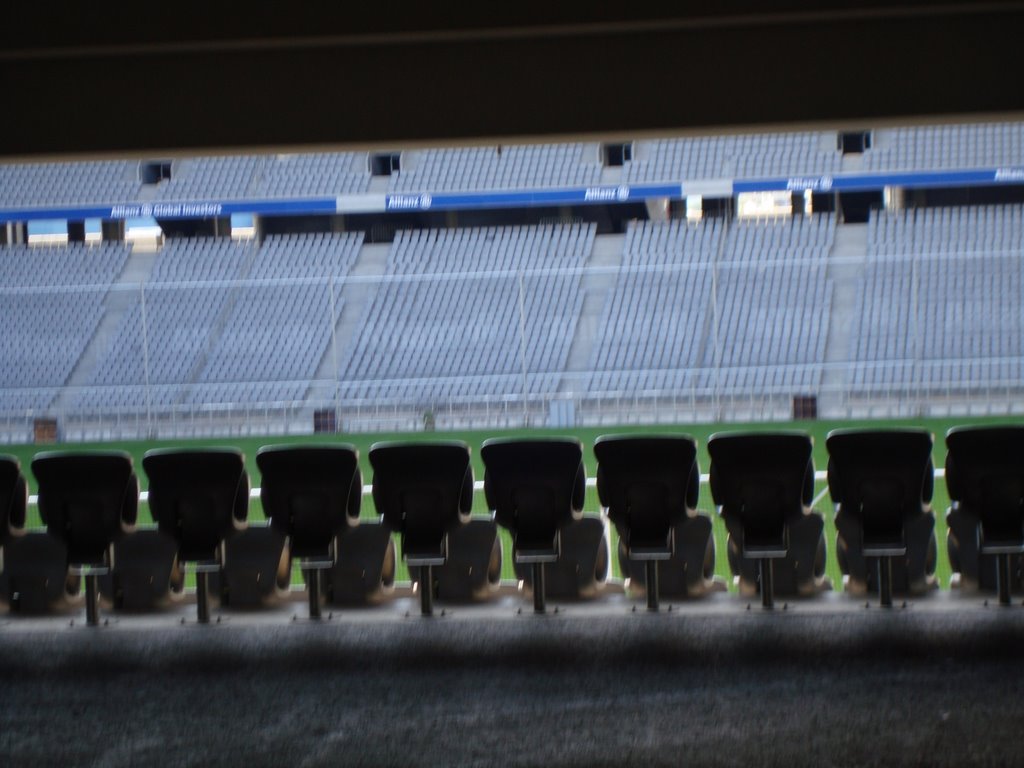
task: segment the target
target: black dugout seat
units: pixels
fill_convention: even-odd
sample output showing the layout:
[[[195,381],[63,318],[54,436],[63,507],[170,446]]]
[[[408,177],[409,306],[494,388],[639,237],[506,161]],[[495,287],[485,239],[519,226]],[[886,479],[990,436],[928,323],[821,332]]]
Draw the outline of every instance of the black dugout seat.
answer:
[[[699,495],[699,472],[696,441],[687,435],[654,435],[650,436],[606,435],[596,438],[594,449],[598,462],[597,487],[600,501],[619,534],[620,565],[632,584],[641,584],[646,592],[649,611],[658,611],[659,593],[680,597],[703,595],[713,583],[714,549],[711,520],[705,515],[699,515],[696,508]]]
[[[718,433],[709,439],[708,450],[711,458],[710,481],[712,494],[729,532],[728,551],[731,570],[739,579],[741,592],[760,591],[765,608],[773,607],[773,594],[803,595],[816,593],[827,585],[824,578],[825,558],[824,522],[821,515],[810,509],[814,486],[813,445],[810,436],[801,432]]]
[[[414,573],[420,593],[422,615],[431,615],[436,586],[435,576],[448,562],[455,532],[470,521],[473,499],[473,476],[469,446],[459,441],[434,441],[430,442],[396,442],[378,443],[371,447],[369,458],[374,473],[372,483],[375,506],[386,526],[400,535],[402,555]]]
[[[44,532],[26,532],[28,496],[27,484],[17,457],[0,455],[0,541],[3,567],[0,571],[0,592],[13,612],[36,614],[48,612],[52,607],[66,598],[66,589],[77,594],[80,578],[67,576],[67,547],[61,542]]]
[[[178,566],[189,565],[195,570],[198,621],[203,624],[209,621],[209,574],[218,574],[225,561],[224,541],[247,526],[249,495],[249,479],[244,464],[244,453],[230,448],[186,449],[153,449],[144,455],[143,466],[149,480],[149,504],[151,513],[159,529],[176,541]]]
[[[2,571],[2,547],[10,538],[23,535],[25,530],[28,499],[28,492],[26,480],[21,470],[20,463],[16,457],[7,455],[0,455],[0,571]]]
[[[826,443],[829,454],[828,475],[829,490],[836,511],[837,557],[842,572],[848,576],[847,590],[854,593],[868,591],[878,592],[882,606],[892,606],[892,593],[918,594],[935,587],[936,547],[931,503],[934,480],[934,468],[932,459],[933,437],[927,430],[908,428],[877,430],[845,429],[830,431]],[[873,559],[875,568],[868,567]]]
[[[946,436],[947,453],[945,467],[945,479],[952,505],[947,515],[948,531],[947,545],[952,569],[958,574],[961,587],[998,591],[1001,604],[1009,604],[1012,590],[1024,588],[1022,555],[1024,551],[1024,426],[988,426],[984,427],[955,427]]]
[[[157,529],[138,529],[114,542],[114,554],[113,565],[109,574],[99,576],[99,586],[101,595],[112,604],[115,609],[130,612],[141,612],[158,610],[170,604],[176,596],[181,594],[183,585],[180,573],[176,573],[174,568],[177,546],[171,537]]]
[[[290,556],[299,560],[306,584],[310,617],[319,619],[323,577],[324,572],[334,567],[338,561],[338,539],[349,529],[358,525],[362,495],[362,480],[357,449],[347,444],[312,446],[265,446],[257,452],[256,461],[262,476],[260,494],[263,508],[273,530],[290,543]]]
[[[607,571],[607,547],[603,533],[603,522],[598,518],[583,519],[586,478],[582,457],[582,444],[574,438],[501,438],[484,441],[480,454],[485,465],[485,494],[496,523],[511,532],[513,545],[513,558],[518,574],[523,566],[530,568],[529,579],[523,578],[533,591],[535,612],[545,612],[546,584],[545,566],[550,566],[558,579],[559,593],[568,588],[582,594],[605,578]]]
[[[100,451],[78,452],[55,451],[37,454],[31,463],[38,485],[38,504],[40,516],[49,534],[66,545],[66,564],[70,575],[81,575],[85,580],[87,624],[98,624],[98,577],[109,573],[114,562],[113,543],[133,529],[137,519],[139,488],[130,454],[117,451]]]

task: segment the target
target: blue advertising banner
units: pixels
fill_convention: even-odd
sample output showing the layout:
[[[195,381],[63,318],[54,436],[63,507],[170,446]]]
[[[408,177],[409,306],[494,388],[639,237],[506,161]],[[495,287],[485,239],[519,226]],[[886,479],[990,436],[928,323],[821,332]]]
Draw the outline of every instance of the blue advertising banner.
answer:
[[[734,180],[733,185],[734,194],[761,191],[788,191],[801,192],[807,190],[815,192],[880,190],[885,187],[899,187],[908,188],[973,186],[1009,183],[1024,184],[1024,167],[1007,168],[939,171],[896,172],[872,174],[847,174],[777,178]]]
[[[127,203],[103,206],[48,208],[0,209],[0,222],[12,221],[23,222],[48,219],[80,220],[89,219],[121,220],[131,218],[152,217],[158,219],[193,219],[222,217],[237,213],[247,213],[259,215],[314,215],[333,214],[337,212],[337,201],[333,198],[285,200],[166,202]]]
[[[670,184],[610,185],[556,189],[471,192],[435,192],[354,196],[346,201],[333,198],[125,203],[102,206],[0,209],[0,222],[24,222],[50,219],[63,220],[105,219],[112,220],[147,217],[162,219],[189,219],[223,217],[241,213],[266,216],[285,215],[328,215],[347,212],[347,206],[354,206],[351,212],[421,212],[435,210],[467,210],[641,202],[653,198],[678,200],[685,198],[687,182]],[[888,186],[908,188],[973,186],[999,184],[1024,184],[1024,166],[947,171],[926,171],[739,179],[732,182],[732,194],[763,191],[822,192],[879,190]]]
[[[392,194],[385,196],[385,210],[389,212],[439,210],[531,207],[636,202],[652,198],[667,198],[678,199],[683,196],[682,186],[678,184],[661,185],[636,185],[598,186],[549,190],[504,191],[494,192],[455,192]]]

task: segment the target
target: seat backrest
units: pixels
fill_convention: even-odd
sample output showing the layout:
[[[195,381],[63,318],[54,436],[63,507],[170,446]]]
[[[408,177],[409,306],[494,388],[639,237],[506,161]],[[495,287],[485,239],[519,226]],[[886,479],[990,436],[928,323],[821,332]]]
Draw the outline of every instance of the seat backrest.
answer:
[[[370,448],[369,459],[374,472],[372,482],[374,502],[385,524],[393,530],[402,534],[405,554],[436,554],[444,536],[466,519],[473,507],[473,474],[469,446],[461,441],[432,441],[428,442],[388,442],[375,444]]]
[[[597,460],[597,489],[601,505],[608,509],[608,516],[620,530],[629,529],[631,534],[642,539],[665,539],[671,526],[687,517],[689,511],[696,508],[699,492],[699,475],[696,440],[687,435],[607,435],[596,438],[594,449]]]
[[[159,528],[177,541],[180,559],[187,562],[216,560],[223,540],[245,526],[248,511],[249,481],[242,452],[234,448],[178,449],[153,449],[144,455],[143,466],[149,480],[149,502],[151,513]]]
[[[22,531],[26,524],[28,493],[26,480],[21,470],[20,462],[16,457],[8,455],[0,455],[0,544],[7,540],[11,535]]]
[[[721,433],[710,436],[707,449],[711,458],[710,482],[713,499],[725,515],[733,515],[741,521],[747,535],[757,538],[780,538],[788,520],[802,514],[813,498],[814,470],[812,456],[813,443],[809,435],[802,432],[753,432],[749,433]]]
[[[582,457],[582,444],[576,438],[500,438],[485,441],[480,451],[485,466],[485,493],[489,508],[493,510],[496,522],[511,531],[521,549],[550,546],[559,529],[573,520],[583,509],[586,477]]]
[[[309,446],[289,445],[266,446],[257,451],[256,462],[261,473],[260,494],[264,512],[275,529],[290,539],[291,554],[296,557],[319,557],[328,555],[333,538],[341,531],[358,521],[362,497],[362,478],[359,466],[359,455],[354,446],[346,444]]]
[[[865,538],[902,538],[903,521],[921,513],[931,500],[934,472],[932,457],[933,435],[924,429],[907,428],[876,430],[847,429],[830,431],[826,444],[829,453],[828,478],[830,494],[834,503],[841,504],[843,511],[860,519]]]
[[[945,467],[945,479],[950,498],[963,511],[979,519],[984,540],[1020,542],[1024,539],[1024,426],[987,426],[983,427],[957,427],[950,430],[946,437],[947,453]]]
[[[69,564],[102,564],[111,544],[136,522],[139,490],[131,456],[121,451],[56,451],[37,454],[32,461],[32,470],[38,485],[38,509],[49,533],[66,544]]]

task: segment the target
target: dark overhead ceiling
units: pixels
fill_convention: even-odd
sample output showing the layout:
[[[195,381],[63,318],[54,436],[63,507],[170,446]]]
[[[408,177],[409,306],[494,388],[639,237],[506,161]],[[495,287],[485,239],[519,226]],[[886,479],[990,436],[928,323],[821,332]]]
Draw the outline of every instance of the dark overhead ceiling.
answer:
[[[620,136],[773,125],[817,124],[848,127],[940,117],[980,118],[1024,112],[1024,68],[1021,64],[1024,2],[829,1],[824,11],[805,2],[675,2],[563,4],[549,1],[503,4],[501,20],[489,17],[493,4],[365,3],[247,3],[241,13],[226,3],[140,3],[128,13],[84,2],[58,13],[50,3],[19,3],[7,9],[0,35],[0,156],[93,155],[338,146],[398,147],[412,144],[526,139],[591,135]]]

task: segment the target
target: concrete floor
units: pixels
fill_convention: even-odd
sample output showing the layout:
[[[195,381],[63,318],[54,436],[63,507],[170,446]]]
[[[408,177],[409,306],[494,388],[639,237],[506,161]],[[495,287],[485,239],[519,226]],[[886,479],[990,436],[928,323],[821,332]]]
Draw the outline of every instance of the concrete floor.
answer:
[[[979,598],[940,593],[886,610],[836,594],[785,604],[770,612],[727,593],[653,614],[620,593],[587,603],[551,605],[548,615],[534,616],[529,601],[509,593],[481,606],[438,606],[434,618],[420,618],[416,599],[407,593],[375,608],[334,610],[329,620],[308,621],[302,595],[271,610],[245,613],[214,610],[215,622],[203,627],[194,623],[194,605],[181,604],[168,613],[140,616],[105,614],[109,625],[89,629],[79,608],[61,617],[0,619],[0,765],[618,765],[1003,765],[1024,762],[1024,607],[999,608]]]

